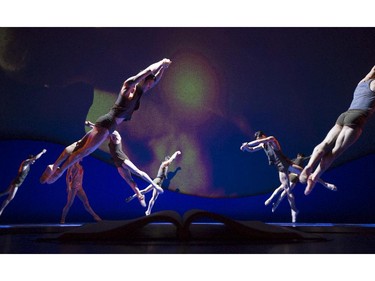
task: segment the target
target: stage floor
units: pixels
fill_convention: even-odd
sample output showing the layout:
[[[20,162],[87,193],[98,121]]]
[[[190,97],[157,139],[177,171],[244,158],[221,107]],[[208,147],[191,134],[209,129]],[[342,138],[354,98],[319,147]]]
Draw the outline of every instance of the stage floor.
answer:
[[[191,226],[198,237],[187,241],[180,241],[171,234],[176,227],[169,223],[153,223],[145,226],[135,239],[129,240],[114,240],[110,239],[102,241],[59,241],[50,238],[80,227],[84,224],[34,224],[0,225],[0,252],[4,254],[148,254],[272,254],[375,254],[375,224],[342,224],[316,223],[312,224],[300,223],[293,224],[289,223],[270,223],[268,224],[297,230],[306,233],[314,233],[325,239],[321,241],[310,241],[252,240],[222,239],[219,234],[223,232],[224,225],[220,223],[195,223]]]

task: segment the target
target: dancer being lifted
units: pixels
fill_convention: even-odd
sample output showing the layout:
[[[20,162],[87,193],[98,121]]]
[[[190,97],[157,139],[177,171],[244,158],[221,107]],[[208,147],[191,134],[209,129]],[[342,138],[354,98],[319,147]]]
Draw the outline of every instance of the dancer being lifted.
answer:
[[[167,178],[168,167],[177,156],[181,154],[181,152],[180,151],[176,151],[172,156],[166,156],[164,161],[162,162],[160,166],[156,177],[153,181],[156,185],[162,186],[163,181]],[[146,216],[150,215],[155,202],[160,192],[156,189],[151,186],[153,185],[150,185],[144,189],[140,191],[142,195],[143,195],[153,190],[152,198],[150,199],[146,213],[145,211]],[[137,196],[137,194],[134,194],[126,199],[127,204],[129,202]]]
[[[339,116],[335,124],[328,133],[323,141],[314,148],[312,155],[308,163],[303,170],[298,179],[303,183],[307,183],[304,194],[307,195],[310,193],[321,176],[341,154],[357,141],[361,134],[366,123],[375,110],[375,65],[370,71],[358,84],[354,91],[353,98],[348,110]]]
[[[160,80],[165,70],[172,62],[168,59],[164,59],[151,65],[134,76],[130,77],[124,82],[117,99],[114,105],[108,113],[98,118],[93,128],[81,139],[77,143],[71,153],[67,153],[63,151],[54,164],[48,165],[41,177],[39,182],[50,184],[54,182],[74,163],[90,154],[98,148],[116,128],[121,122],[130,120],[134,111],[138,110],[140,104],[140,100],[143,94],[155,86]],[[69,149],[71,145],[65,148]]]

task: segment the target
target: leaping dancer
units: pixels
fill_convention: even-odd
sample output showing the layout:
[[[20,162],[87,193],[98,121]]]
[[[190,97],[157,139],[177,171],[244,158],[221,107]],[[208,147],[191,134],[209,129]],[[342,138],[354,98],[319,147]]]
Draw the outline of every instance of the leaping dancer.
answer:
[[[124,82],[117,99],[110,111],[106,114],[98,118],[94,126],[90,131],[86,133],[84,137],[77,141],[73,151],[66,153],[65,149],[69,149],[71,146],[66,147],[54,164],[48,165],[41,177],[39,182],[51,184],[56,181],[71,165],[90,154],[98,148],[116,128],[121,122],[130,120],[133,114],[140,106],[140,100],[143,94],[155,86],[160,80],[165,70],[172,62],[168,59],[163,59],[151,65],[134,76],[130,77]]]

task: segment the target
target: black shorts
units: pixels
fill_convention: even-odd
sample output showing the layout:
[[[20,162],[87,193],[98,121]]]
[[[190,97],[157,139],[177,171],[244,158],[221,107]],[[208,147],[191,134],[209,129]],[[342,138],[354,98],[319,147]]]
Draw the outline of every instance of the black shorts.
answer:
[[[367,121],[369,115],[367,110],[354,109],[350,109],[339,116],[336,122],[336,124],[337,124],[341,126],[348,126],[354,128],[363,128],[363,127]]]
[[[293,174],[289,174],[289,179],[290,183],[297,183],[299,180],[299,176],[297,174],[291,173]]]

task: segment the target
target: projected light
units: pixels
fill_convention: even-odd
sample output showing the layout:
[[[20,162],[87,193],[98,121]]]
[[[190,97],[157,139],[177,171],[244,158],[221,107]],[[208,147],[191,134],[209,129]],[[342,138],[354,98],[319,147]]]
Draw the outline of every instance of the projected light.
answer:
[[[207,118],[206,114],[208,110],[214,110],[217,106],[217,102],[214,97],[219,96],[217,88],[218,84],[218,80],[213,67],[204,56],[194,53],[185,51],[187,52],[182,52],[173,57],[173,62],[168,74],[168,77],[163,84],[164,91],[168,96],[166,101],[172,108],[178,108],[179,113],[180,116],[185,118],[188,116],[196,121],[203,121]]]
[[[97,118],[107,113],[113,105],[117,96],[113,93],[111,93],[95,89],[94,92],[94,99],[89,111],[87,115],[87,120],[91,120],[89,121],[94,122],[98,119]]]

